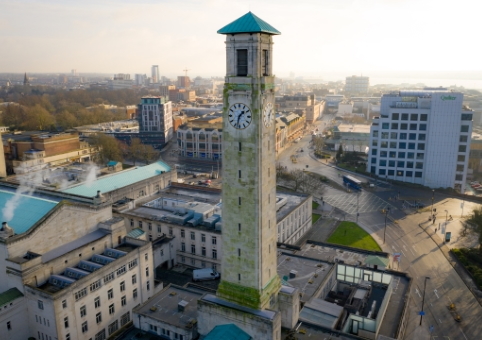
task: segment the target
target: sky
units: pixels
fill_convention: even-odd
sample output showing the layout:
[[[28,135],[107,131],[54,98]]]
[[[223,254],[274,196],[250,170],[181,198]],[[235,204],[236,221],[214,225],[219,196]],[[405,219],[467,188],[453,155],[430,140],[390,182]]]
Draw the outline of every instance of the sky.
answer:
[[[472,0],[448,1],[444,0],[276,0],[238,1],[230,0],[35,0],[0,0],[0,72],[70,73],[73,68],[80,73],[140,73],[150,75],[150,65],[159,65],[160,74],[170,77],[184,74],[184,68],[192,79],[196,76],[223,76],[225,72],[224,36],[216,33],[219,29],[250,11],[283,33],[274,37],[274,73],[281,78],[289,75],[328,78],[333,74],[355,75],[414,74],[418,72],[440,78],[480,75],[482,68],[478,51],[480,30],[479,15],[482,5]]]

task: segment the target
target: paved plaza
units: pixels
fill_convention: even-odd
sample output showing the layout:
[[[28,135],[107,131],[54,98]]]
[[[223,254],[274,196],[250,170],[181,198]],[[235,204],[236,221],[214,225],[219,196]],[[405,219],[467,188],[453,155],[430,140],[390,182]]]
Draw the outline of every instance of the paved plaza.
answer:
[[[324,201],[329,204],[349,214],[356,214],[356,212],[362,213],[378,211],[390,207],[390,211],[395,211],[397,208],[388,202],[368,192],[362,190],[361,192],[341,192],[338,190],[330,190],[324,196]]]

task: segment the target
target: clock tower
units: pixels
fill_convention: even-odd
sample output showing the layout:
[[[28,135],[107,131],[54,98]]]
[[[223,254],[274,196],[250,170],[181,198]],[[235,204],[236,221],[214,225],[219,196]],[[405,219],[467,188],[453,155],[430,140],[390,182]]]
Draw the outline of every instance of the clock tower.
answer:
[[[218,297],[236,304],[256,309],[275,309],[281,284],[277,271],[276,179],[275,156],[274,77],[272,71],[272,36],[281,34],[276,29],[250,12],[219,30],[218,34],[226,34],[226,75],[224,88],[223,127],[223,182],[222,233],[224,254],[222,260],[222,279],[217,292]]]

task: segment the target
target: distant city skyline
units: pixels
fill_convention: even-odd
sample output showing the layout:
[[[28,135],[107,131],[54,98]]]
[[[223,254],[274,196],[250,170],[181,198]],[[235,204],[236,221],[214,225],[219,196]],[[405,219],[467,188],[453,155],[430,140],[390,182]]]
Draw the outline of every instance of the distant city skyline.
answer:
[[[468,0],[456,2],[424,0],[420,1],[352,0],[326,1],[300,0],[296,2],[266,0],[261,3],[247,1],[207,0],[163,1],[143,0],[139,2],[127,1],[88,0],[80,2],[53,0],[39,2],[31,0],[0,0],[0,44],[3,48],[0,72],[57,72],[68,73],[75,68],[80,73],[150,73],[151,65],[159,65],[159,75],[182,75],[187,67],[189,77],[223,75],[225,71],[223,36],[216,33],[219,28],[245,14],[249,10],[282,32],[276,43],[277,54],[274,63],[275,75],[288,78],[292,72],[296,76],[318,76],[328,78],[323,74],[343,72],[347,76],[354,74],[373,76],[369,73],[400,72],[435,72],[482,71],[477,54],[470,50],[477,27],[477,12],[465,10],[471,7]]]

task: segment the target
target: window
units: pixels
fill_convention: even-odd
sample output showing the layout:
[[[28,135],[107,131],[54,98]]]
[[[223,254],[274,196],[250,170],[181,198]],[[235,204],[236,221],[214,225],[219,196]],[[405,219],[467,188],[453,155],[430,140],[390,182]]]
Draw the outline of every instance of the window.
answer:
[[[410,116],[410,120],[413,121],[418,121],[418,114],[412,113]]]
[[[378,138],[378,131],[376,130],[374,131],[373,132],[373,137]]]
[[[458,152],[466,152],[466,145],[459,145]]]
[[[396,152],[394,151],[390,151],[389,153],[389,157],[392,158],[396,158]]]
[[[126,271],[126,265],[124,265],[118,268],[116,274],[117,272],[117,276],[119,276],[125,273]]]
[[[464,135],[462,136],[460,136],[459,142],[463,142],[461,143],[467,142],[468,138],[468,136]]]
[[[415,172],[415,177],[417,178],[421,178],[422,176],[422,172]]]
[[[241,205],[241,197],[238,197],[238,205]]]
[[[388,139],[389,137],[389,133],[387,132],[382,132],[381,134],[381,138],[384,139]]]
[[[109,314],[114,314],[115,310],[114,304],[111,304],[109,307]]]
[[[134,220],[132,219],[130,219],[130,226],[133,227],[134,227]]]
[[[416,158],[415,157],[415,154],[412,152],[408,152],[407,154],[407,158],[412,159]]]
[[[150,324],[149,323],[149,328],[152,332],[153,331],[157,333],[157,326]]]
[[[42,310],[44,309],[43,301],[42,300],[38,300],[38,308]]]
[[[423,169],[423,163],[421,162],[416,162],[415,165],[416,169]]]
[[[185,238],[185,230],[183,229],[181,229],[181,238]]]
[[[241,257],[241,250],[242,249],[238,248],[238,257]]]
[[[217,251],[218,250],[214,249],[212,251],[212,257],[213,259],[217,259]]]
[[[128,323],[130,320],[130,312],[128,312],[124,314],[121,317],[121,327]]]
[[[95,308],[99,308],[101,306],[100,297],[96,297],[94,301]]]
[[[393,139],[397,139],[397,132],[391,132],[390,134],[390,138]]]
[[[407,123],[403,123],[401,124],[400,125],[400,130],[406,130],[408,129],[408,125]]]
[[[201,234],[201,240],[202,242],[206,242],[206,238],[205,234]]]
[[[463,175],[460,174],[456,174],[455,179],[457,181],[462,181],[463,179]]]
[[[408,113],[402,113],[401,120],[403,121],[407,121],[409,117]]]
[[[403,178],[404,174],[404,171],[397,170],[396,175],[398,176],[402,176]]]
[[[201,255],[204,256],[206,256],[206,247],[202,247]]]
[[[425,144],[423,143],[418,143],[417,148],[417,150],[425,150]]]
[[[138,295],[138,293],[137,288],[133,290],[133,299],[136,299]]]
[[[389,123],[382,123],[382,129],[389,129]]]
[[[212,236],[212,244],[215,245],[217,244],[217,241],[216,236]]]
[[[132,275],[132,284],[136,284],[137,280],[136,275],[137,274]]]
[[[399,145],[399,149],[406,149],[406,142],[400,142]]]
[[[11,323],[9,320],[7,323],[7,330],[11,330]]]
[[[387,148],[388,146],[388,142],[384,141],[382,141],[380,145],[381,148]]]
[[[241,175],[241,170],[238,170],[238,177],[240,180],[242,176]]]
[[[160,255],[162,258],[163,254],[163,249],[160,249]]]
[[[390,167],[395,167],[395,161],[393,160],[389,160],[388,165]]]
[[[70,334],[69,332],[67,335],[66,333],[66,338],[64,339],[69,340],[71,339]],[[40,336],[39,334],[39,338],[40,340]],[[42,334],[43,336],[43,333]]]
[[[181,252],[185,252],[185,244],[183,241],[181,244]]]
[[[413,171],[406,171],[406,177],[413,177]]]
[[[427,125],[425,124],[420,124],[419,126],[419,130],[423,131],[427,131],[426,130]]]
[[[386,166],[387,165],[387,161],[385,160],[380,160],[379,163],[380,166]]]
[[[109,289],[108,292],[108,298],[109,300],[113,298],[114,294],[113,293],[113,289]]]
[[[376,146],[374,147],[378,146],[378,140],[372,140],[372,146]]]
[[[184,263],[185,263],[185,256],[181,256],[181,262]]]
[[[64,326],[65,328],[69,328],[69,322],[68,317],[65,317],[64,320]]]
[[[67,308],[67,304],[66,300],[62,300],[62,308],[65,308],[63,309]]]
[[[458,155],[457,160],[459,162],[465,162],[465,155]]]
[[[464,113],[461,116],[461,120],[464,121],[471,121],[472,119],[472,114],[468,114]]]
[[[95,335],[95,340],[104,340],[106,339],[105,330],[106,329],[103,329]]]
[[[238,49],[236,50],[237,54],[237,76],[247,76],[248,74],[248,50],[246,49]]]
[[[148,280],[146,283],[146,288],[148,292],[150,289],[150,283]]]
[[[416,140],[416,133],[410,133],[409,136],[409,140]]]
[[[152,224],[150,221],[148,224],[148,230],[152,230]]]
[[[242,144],[240,141],[238,144],[238,151],[241,152],[242,150]]]
[[[161,233],[161,226],[158,225],[157,228],[158,233]]]
[[[126,304],[126,296],[122,296],[121,299],[121,306],[125,306]]]
[[[405,166],[405,162],[403,161],[397,161],[397,167],[403,168]]]
[[[394,174],[394,170],[388,170],[388,176],[393,176]]]
[[[399,120],[399,113],[392,113],[392,120]]]
[[[420,160],[424,159],[424,153],[417,153],[416,155],[416,159]]]
[[[417,124],[416,123],[412,123],[411,125],[410,123],[410,130],[417,130]]]
[[[118,322],[117,320],[112,323],[110,325],[109,323],[108,330],[109,335],[111,335],[118,330]]]
[[[392,123],[391,125],[391,129],[398,129],[398,123]]]
[[[268,76],[269,72],[269,51],[267,50],[262,50],[262,70],[263,76]]]
[[[386,169],[379,169],[379,175],[385,175],[386,173]]]
[[[190,233],[191,240],[195,240],[195,233],[193,232]]]
[[[414,150],[415,148],[415,143],[409,143],[408,145],[408,149],[410,149]]]
[[[141,228],[142,230],[143,225],[142,221],[138,221],[138,225],[140,229]]]
[[[464,171],[464,165],[457,165],[456,170],[457,171]]]
[[[100,312],[96,314],[96,323],[98,324],[102,322],[102,317],[101,312]]]
[[[123,282],[120,282],[120,290],[121,292],[125,291],[125,281],[121,281]]]
[[[408,139],[407,138],[407,133],[400,133],[399,135],[399,139],[404,140]]]
[[[414,162],[410,161],[409,160],[406,164],[406,167],[409,168],[413,168],[414,166]]]
[[[426,114],[421,114],[420,117],[420,121],[427,121],[428,117],[428,115]]]
[[[397,142],[390,142],[390,148],[396,148],[397,146]]]
[[[146,277],[149,277],[149,267],[146,267],[145,271],[146,275]]]
[[[380,156],[383,157],[387,157],[387,151],[380,151]]]
[[[81,317],[85,317],[86,315],[86,306],[81,306],[80,311],[80,315]]]
[[[377,154],[377,149],[372,149],[371,152],[372,155],[376,156]],[[239,226],[238,230],[240,231],[241,227],[240,229],[240,223]]]
[[[418,140],[424,140],[422,141],[426,140],[426,134],[422,134],[422,133],[418,135]]]
[[[84,333],[88,331],[88,328],[87,321],[86,321],[82,323],[82,332]]]

